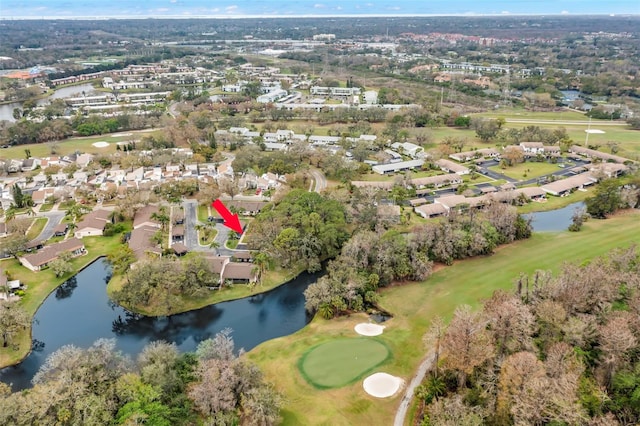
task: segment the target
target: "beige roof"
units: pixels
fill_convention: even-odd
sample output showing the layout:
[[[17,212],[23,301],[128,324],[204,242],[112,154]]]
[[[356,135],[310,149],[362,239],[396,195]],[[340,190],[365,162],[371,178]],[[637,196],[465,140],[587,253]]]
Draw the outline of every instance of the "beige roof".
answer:
[[[188,247],[185,245],[181,243],[176,243],[171,246],[171,247],[177,255],[178,254],[184,254],[188,252]]]
[[[158,206],[151,205],[147,205],[138,211],[135,216],[133,224],[133,227],[136,228],[146,223],[155,223],[160,224],[156,221],[151,219],[151,216],[155,213],[159,213],[159,209]]]
[[[554,194],[558,194],[587,185],[593,184],[596,180],[588,173],[583,173],[568,178],[552,182],[541,187],[544,191],[550,193]]]
[[[428,217],[442,215],[447,213],[448,209],[444,205],[435,203],[433,204],[427,204],[417,207],[414,209],[417,213],[422,215],[424,217]]]
[[[229,262],[224,268],[222,279],[241,279],[250,281],[255,279],[256,273],[254,270],[255,266],[251,263],[239,263]]]
[[[31,265],[36,266],[45,265],[58,257],[61,253],[76,250],[84,247],[82,241],[76,238],[71,238],[61,242],[47,246],[38,252],[24,257]]]
[[[128,244],[134,253],[137,259],[142,259],[146,252],[161,253],[160,249],[156,244],[151,241],[152,236],[158,231],[158,228],[152,226],[144,225],[137,228],[132,231]]]
[[[226,256],[215,256],[217,257],[210,256],[212,257],[207,257],[212,267],[212,271],[215,273],[219,274],[221,273],[224,266],[229,260],[230,258]]]
[[[184,236],[184,226],[182,225],[176,225],[172,227],[172,235],[175,236]]]

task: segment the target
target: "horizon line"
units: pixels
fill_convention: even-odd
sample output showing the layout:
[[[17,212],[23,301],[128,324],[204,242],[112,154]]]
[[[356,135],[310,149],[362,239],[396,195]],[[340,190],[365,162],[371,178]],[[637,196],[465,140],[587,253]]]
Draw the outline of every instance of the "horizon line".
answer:
[[[275,15],[271,14],[265,15],[255,14],[237,15],[140,15],[132,16],[128,15],[70,16],[7,16],[0,17],[0,21],[10,21],[14,20],[25,21],[32,20],[36,21],[49,20],[133,20],[160,19],[256,19],[282,19],[305,18],[328,18],[332,19],[339,18],[401,18],[424,17],[457,17],[462,18],[485,17],[563,17],[595,16],[610,17],[639,17],[640,13],[571,13],[567,12],[551,13],[476,13],[471,12],[455,14],[450,13],[428,14],[415,14],[411,13],[403,14],[340,14],[336,15],[330,14],[299,14]]]

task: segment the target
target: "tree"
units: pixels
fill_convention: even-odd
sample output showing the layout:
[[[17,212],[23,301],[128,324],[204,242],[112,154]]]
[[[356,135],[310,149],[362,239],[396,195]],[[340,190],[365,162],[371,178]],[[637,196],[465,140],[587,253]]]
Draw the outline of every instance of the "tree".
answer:
[[[259,252],[254,256],[253,261],[254,265],[256,265],[257,271],[257,282],[261,284],[264,274],[267,270],[271,261],[270,257],[265,252]]]
[[[14,184],[11,190],[12,196],[13,197],[15,206],[19,209],[23,208],[25,205],[25,196],[22,191],[18,184]]]
[[[12,340],[12,338],[22,330],[27,329],[31,324],[31,320],[26,312],[17,302],[0,301],[0,335],[2,338],[2,347],[7,347]]]
[[[56,277],[60,277],[68,273],[72,273],[75,270],[73,266],[70,262],[72,255],[70,252],[63,252],[55,259],[48,264],[49,268],[53,271]]]
[[[457,308],[444,336],[442,343],[443,351],[445,358],[445,365],[456,372],[458,376],[458,387],[463,388],[466,383],[466,376],[472,372],[474,368],[482,364],[494,354],[494,348],[489,333],[487,332],[484,320],[478,314],[471,311],[471,307],[466,304]]]
[[[619,182],[613,179],[605,179],[599,183],[592,197],[586,199],[585,203],[586,205],[587,213],[594,217],[604,219],[610,214],[622,207],[622,200]]]

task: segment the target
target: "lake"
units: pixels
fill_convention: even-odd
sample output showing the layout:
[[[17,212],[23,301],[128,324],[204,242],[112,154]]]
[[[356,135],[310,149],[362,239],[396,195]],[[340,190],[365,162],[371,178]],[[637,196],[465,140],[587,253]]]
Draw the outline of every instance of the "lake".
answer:
[[[544,212],[537,212],[524,215],[526,217],[532,219],[533,232],[553,232],[566,231],[572,222],[572,217],[576,210],[576,208],[584,208],[585,206],[583,202],[576,202],[578,203],[573,203],[563,208]]]
[[[303,273],[293,280],[269,292],[238,300],[220,303],[200,309],[167,317],[148,317],[131,313],[110,301],[105,290],[110,274],[110,267],[106,260],[99,259],[80,272],[48,296],[35,315],[33,327],[34,350],[21,364],[0,370],[0,380],[6,383],[13,383],[13,390],[24,389],[31,386],[30,382],[48,355],[64,345],[72,344],[76,346],[86,348],[99,338],[116,338],[118,349],[134,358],[150,341],[161,340],[175,343],[181,351],[193,351],[199,342],[213,336],[224,328],[231,328],[236,347],[248,350],[267,340],[293,333],[304,327],[311,320],[304,307],[304,290],[320,277],[321,273],[311,274]]]

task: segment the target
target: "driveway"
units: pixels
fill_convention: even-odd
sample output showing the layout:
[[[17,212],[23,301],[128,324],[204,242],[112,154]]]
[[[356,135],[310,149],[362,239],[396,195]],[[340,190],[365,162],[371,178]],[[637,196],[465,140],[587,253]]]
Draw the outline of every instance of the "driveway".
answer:
[[[197,233],[195,227],[198,223],[197,216],[197,209],[198,203],[194,200],[185,200],[183,204],[184,208],[184,215],[185,221],[184,226],[185,236],[184,243],[187,248],[191,251],[197,250],[199,247],[199,243]]]
[[[194,200],[185,200],[183,204],[184,208],[185,220],[184,226],[185,232],[185,239],[184,243],[190,251],[208,252],[226,256],[231,256],[234,252],[226,248],[225,245],[229,235],[229,229],[218,222],[216,225],[217,234],[215,240],[220,247],[216,249],[200,245],[197,234],[196,225],[198,225],[197,210],[198,203]]]
[[[60,224],[65,215],[66,212],[62,211],[50,211],[46,212],[38,213],[35,217],[44,217],[49,218],[44,228],[41,232],[39,236],[34,239],[36,240],[45,241],[52,237],[54,232],[54,228],[59,224]]]

